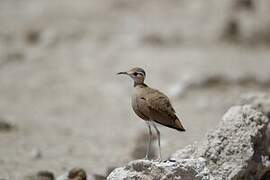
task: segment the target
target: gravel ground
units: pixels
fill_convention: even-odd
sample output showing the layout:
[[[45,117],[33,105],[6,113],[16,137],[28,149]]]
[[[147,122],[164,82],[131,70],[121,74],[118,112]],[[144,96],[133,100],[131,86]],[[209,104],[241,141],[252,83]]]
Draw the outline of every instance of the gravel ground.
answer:
[[[26,174],[40,170],[50,170],[59,175],[76,166],[83,167],[89,174],[104,174],[107,168],[121,166],[134,158],[134,152],[147,130],[144,123],[133,113],[130,104],[130,96],[132,88],[132,80],[116,76],[117,72],[136,66],[144,67],[147,73],[147,84],[161,90],[170,96],[173,104],[187,130],[184,134],[161,126],[163,156],[167,157],[178,149],[201,139],[209,129],[214,129],[223,113],[236,101],[240,94],[255,91],[269,92],[270,86],[270,53],[267,39],[261,31],[269,30],[267,16],[262,16],[266,9],[258,3],[256,13],[247,14],[250,9],[235,14],[231,1],[216,2],[209,0],[205,2],[183,0],[179,1],[134,1],[114,0],[110,1],[62,0],[58,1],[24,0],[2,0],[0,6],[0,120],[11,122],[16,127],[6,131],[0,131],[0,177],[17,179]],[[239,20],[238,29],[231,22],[236,16]],[[256,22],[256,32],[251,28],[252,22]]]

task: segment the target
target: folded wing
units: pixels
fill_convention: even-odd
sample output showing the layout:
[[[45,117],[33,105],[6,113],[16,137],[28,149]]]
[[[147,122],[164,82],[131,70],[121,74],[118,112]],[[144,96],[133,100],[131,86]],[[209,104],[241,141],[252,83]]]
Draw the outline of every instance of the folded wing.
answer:
[[[137,104],[139,105],[142,112],[144,114],[152,120],[158,123],[171,128],[181,131],[185,131],[185,130],[177,116],[176,117],[175,111],[172,106],[167,96],[160,92],[156,90],[152,89],[152,91],[147,91],[149,92],[139,99],[140,102]]]

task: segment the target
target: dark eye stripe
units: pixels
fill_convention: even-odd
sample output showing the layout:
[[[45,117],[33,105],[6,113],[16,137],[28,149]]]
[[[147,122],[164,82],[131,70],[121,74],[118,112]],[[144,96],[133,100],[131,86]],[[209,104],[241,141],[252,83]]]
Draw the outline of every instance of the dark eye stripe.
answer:
[[[140,72],[136,72],[132,73],[136,76],[138,76],[140,74],[142,76],[144,76],[144,74]]]

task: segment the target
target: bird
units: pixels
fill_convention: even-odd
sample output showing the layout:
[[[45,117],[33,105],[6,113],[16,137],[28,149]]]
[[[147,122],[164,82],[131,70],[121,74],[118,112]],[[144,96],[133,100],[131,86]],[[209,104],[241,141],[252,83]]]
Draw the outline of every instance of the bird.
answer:
[[[148,128],[148,132],[149,136],[148,141],[147,151],[144,159],[149,160],[149,155],[151,143],[152,135],[152,128],[153,126],[157,134],[158,140],[158,157],[157,161],[162,161],[161,147],[160,142],[160,132],[156,125],[156,123],[172,128],[179,131],[185,131],[185,129],[178,118],[174,109],[168,97],[163,93],[158,90],[152,88],[145,84],[145,80],[146,76],[145,70],[139,67],[135,67],[127,71],[116,73],[119,75],[126,75],[132,78],[134,82],[132,95],[131,102],[133,110],[139,117],[145,121]]]

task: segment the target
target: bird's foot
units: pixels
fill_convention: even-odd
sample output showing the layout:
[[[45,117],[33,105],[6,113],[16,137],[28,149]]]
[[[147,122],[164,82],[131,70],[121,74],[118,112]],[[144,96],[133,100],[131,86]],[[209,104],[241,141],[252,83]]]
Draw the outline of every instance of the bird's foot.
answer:
[[[150,158],[147,156],[146,156],[141,160],[146,160],[150,161]]]
[[[162,159],[160,158],[156,159],[153,161],[156,162],[161,163],[162,161]]]

